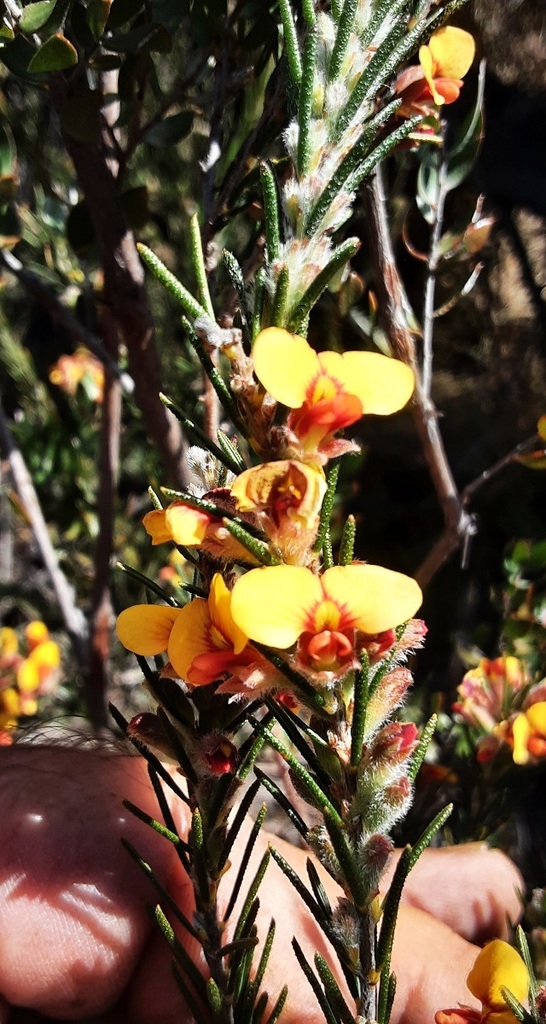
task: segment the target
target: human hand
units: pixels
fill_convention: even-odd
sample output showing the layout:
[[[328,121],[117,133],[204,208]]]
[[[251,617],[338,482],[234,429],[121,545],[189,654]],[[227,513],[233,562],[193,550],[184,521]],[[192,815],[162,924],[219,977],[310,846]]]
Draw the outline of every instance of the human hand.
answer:
[[[192,916],[191,887],[169,843],[124,810],[120,800],[127,798],[155,817],[159,812],[143,760],[103,752],[45,747],[17,746],[0,750],[0,819],[3,828],[0,849],[0,991],[5,1003],[0,1008],[0,1024],[8,1019],[10,1005],[36,1009],[50,1018],[132,1024],[181,1024],[190,1021],[170,971],[170,953],[162,936],[154,931],[144,905],[155,902],[155,892],[121,845],[120,836],[127,838],[150,865],[183,911]],[[467,847],[427,851],[409,876],[399,920],[393,963],[398,982],[392,1024],[430,1024],[436,1010],[465,998],[465,978],[477,952],[473,942],[504,933],[506,917],[517,918],[520,908],[515,889],[522,884],[515,868],[502,853],[474,843]],[[263,936],[272,916],[277,924],[272,968],[264,983],[273,996],[286,982],[290,992],[282,1024],[320,1024],[321,1015],[291,950],[293,933],[311,957],[318,948],[328,957],[327,943],[281,871],[271,862],[260,892],[259,930]],[[253,864],[261,857],[268,838],[303,875],[306,853],[264,833],[254,851]],[[181,833],[188,829],[184,805],[173,800],[172,809]],[[197,945],[182,934],[178,935],[198,963],[202,962]],[[340,893],[331,877],[321,873],[331,899]]]

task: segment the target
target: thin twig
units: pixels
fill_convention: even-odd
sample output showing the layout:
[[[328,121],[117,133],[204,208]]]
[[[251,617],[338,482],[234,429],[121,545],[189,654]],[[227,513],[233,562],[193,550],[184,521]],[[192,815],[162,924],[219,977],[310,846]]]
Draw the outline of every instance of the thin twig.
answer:
[[[15,486],[30,524],[44,564],[49,574],[78,665],[84,671],[87,664],[87,628],[83,613],[76,607],[73,589],[59,565],[57,559],[34,485],[20,450],[17,446],[9,427],[2,405],[0,400],[0,448],[4,456],[8,461]]]
[[[443,228],[445,204],[447,193],[445,186],[446,180],[446,162],[443,158],[439,164],[435,208],[435,218],[431,237],[424,288],[424,296],[422,322],[422,341],[423,345],[422,362],[422,388],[426,399],[430,400],[432,383],[433,351],[434,322],[435,314],[435,298],[437,271],[441,260],[440,243]]]
[[[465,509],[450,467],[438,423],[438,412],[430,395],[426,393],[416,355],[414,338],[408,324],[413,315],[398,268],[394,254],[387,219],[385,193],[380,169],[376,169],[366,184],[367,215],[372,238],[370,248],[374,260],[375,282],[382,324],[394,354],[412,367],[415,377],[415,387],[412,406],[416,427],[434,486],[444,516],[444,533],[415,574],[421,585],[426,585],[450,555],[462,545],[465,552],[469,541],[475,531],[474,519]]]

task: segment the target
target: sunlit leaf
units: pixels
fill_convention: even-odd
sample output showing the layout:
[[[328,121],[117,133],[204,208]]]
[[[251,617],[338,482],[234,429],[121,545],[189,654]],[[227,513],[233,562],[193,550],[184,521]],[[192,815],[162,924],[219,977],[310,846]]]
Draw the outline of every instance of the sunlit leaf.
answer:
[[[41,45],[28,65],[28,71],[32,73],[65,70],[78,64],[78,55],[74,46],[58,32]]]
[[[19,22],[20,29],[24,32],[33,33],[37,31],[45,25],[56,6],[57,0],[37,0],[37,2],[30,4],[23,9]]]

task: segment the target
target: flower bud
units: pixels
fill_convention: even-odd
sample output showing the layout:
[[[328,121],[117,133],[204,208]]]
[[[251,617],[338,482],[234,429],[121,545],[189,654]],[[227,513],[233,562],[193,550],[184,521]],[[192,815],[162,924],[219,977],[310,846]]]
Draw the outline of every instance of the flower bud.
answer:
[[[407,668],[399,667],[386,674],[373,693],[367,707],[366,718],[366,729],[365,738],[369,739],[381,725],[403,701],[405,695],[413,680],[410,672]]]
[[[238,762],[238,752],[236,747],[224,736],[207,737],[203,745],[203,754],[205,763],[212,774],[218,777],[227,774],[234,774],[237,768]]]
[[[147,748],[161,760],[169,763],[178,764],[178,760],[175,751],[166,734],[158,715],[150,712],[143,712],[134,716],[129,723],[127,729],[127,735],[131,740],[135,740]]]

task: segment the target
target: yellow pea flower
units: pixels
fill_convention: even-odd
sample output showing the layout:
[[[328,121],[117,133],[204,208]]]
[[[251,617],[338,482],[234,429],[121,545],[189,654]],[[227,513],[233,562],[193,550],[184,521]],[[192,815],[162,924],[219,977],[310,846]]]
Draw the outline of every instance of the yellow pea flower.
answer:
[[[223,524],[221,518],[189,506],[179,499],[164,509],[153,510],[146,514],[141,522],[152,539],[152,546],[169,542],[189,548],[200,547],[218,559],[252,562],[252,558],[248,551],[240,545]],[[216,494],[212,492],[204,497],[214,498]]]
[[[317,453],[325,459],[341,452],[340,443],[332,438],[337,431],[355,423],[365,414],[389,415],[405,406],[413,391],[414,379],[411,369],[403,363],[377,353],[353,351],[342,354],[330,351],[317,354],[303,337],[291,334],[282,328],[270,327],[261,332],[255,340],[252,352],[255,374],[266,389],[279,402],[291,409],[287,425],[296,437],[305,456]]]
[[[231,487],[231,493],[240,512],[255,512],[263,517],[263,528],[272,542],[282,550],[284,561],[295,564],[305,564],[312,555],[311,550],[318,526],[320,510],[327,486],[324,474],[320,467],[291,460],[282,460],[263,464],[245,471],[237,477]]]
[[[235,621],[252,640],[285,650],[300,640],[299,658],[302,664],[315,671],[345,672],[355,664],[357,638],[356,631],[371,634],[382,632],[412,617],[421,604],[422,596],[419,586],[413,579],[379,566],[355,563],[351,565],[332,567],[319,576],[306,567],[283,565],[251,570],[237,581],[232,592],[231,611]]]
[[[463,81],[473,62],[475,54],[475,43],[471,34],[462,29],[452,26],[446,26],[433,34],[427,45],[420,46],[419,55],[419,64],[408,67],[399,74],[394,85],[394,91],[402,98],[402,104],[398,111],[398,116],[408,117],[418,113],[429,115],[437,112],[437,108],[454,102],[459,96]]]
[[[137,654],[148,657],[166,653],[176,675],[193,686],[206,685],[226,677],[227,681],[218,689],[224,692],[243,692],[247,689],[267,688],[273,684],[273,674],[259,654],[248,645],[248,637],[235,621],[231,609],[232,592],[228,589],[221,575],[217,572],[213,577],[208,599],[196,598],[182,608],[145,605],[134,606],[122,612],[117,620],[117,635],[124,646]]]
[[[522,1004],[527,999],[529,984],[527,969],[519,953],[507,943],[502,940],[497,939],[490,942],[480,951],[467,978],[467,986],[472,995],[482,1003],[481,1011],[462,1005],[457,1008],[439,1011],[435,1016],[436,1024],[515,1024],[516,1018],[505,1002],[502,993],[504,987]]]
[[[512,724],[512,735],[513,759],[516,764],[521,765],[532,763],[546,757],[546,701],[539,701],[518,714]]]

